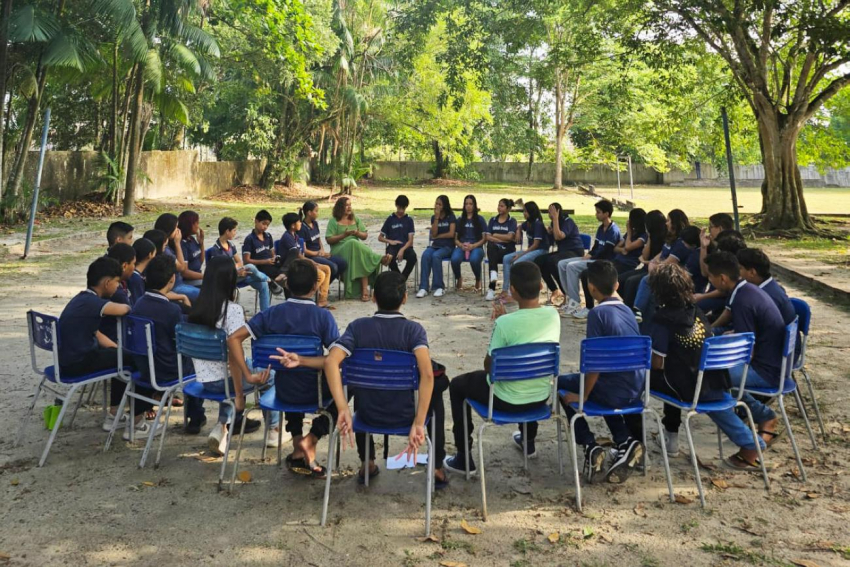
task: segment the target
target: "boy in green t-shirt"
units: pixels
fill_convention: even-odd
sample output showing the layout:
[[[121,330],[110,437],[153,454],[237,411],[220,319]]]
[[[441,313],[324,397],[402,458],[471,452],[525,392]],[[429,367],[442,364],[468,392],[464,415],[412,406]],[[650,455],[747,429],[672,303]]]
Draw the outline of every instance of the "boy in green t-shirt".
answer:
[[[468,398],[485,404],[489,402],[491,354],[495,348],[531,343],[548,342],[558,343],[560,339],[560,319],[555,308],[539,306],[539,297],[542,286],[541,273],[537,265],[531,262],[523,262],[512,267],[511,295],[518,300],[519,310],[509,314],[498,312],[487,354],[484,360],[484,370],[463,374],[450,381],[450,394],[454,439],[458,451],[456,455],[445,460],[445,467],[456,472],[465,473],[467,457],[470,471],[477,470],[471,456],[463,454],[464,446],[463,403]],[[519,412],[529,410],[548,403],[551,390],[551,376],[544,376],[537,379],[514,382],[497,382],[494,386],[493,410]],[[528,423],[528,439],[535,439],[537,431],[537,423]],[[469,445],[472,449],[472,422],[470,413],[468,421]],[[529,446],[529,457],[532,452]]]

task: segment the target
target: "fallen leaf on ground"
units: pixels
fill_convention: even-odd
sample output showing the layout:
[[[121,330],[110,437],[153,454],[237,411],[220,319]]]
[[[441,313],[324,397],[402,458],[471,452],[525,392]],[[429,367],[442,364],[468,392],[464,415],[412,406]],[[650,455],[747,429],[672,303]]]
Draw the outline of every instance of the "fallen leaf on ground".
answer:
[[[723,479],[716,479],[712,478],[711,483],[716,487],[723,490],[727,489],[730,485]]]
[[[802,567],[821,567],[816,562],[804,559],[792,559],[791,562],[795,565]]]
[[[677,494],[676,494],[674,498],[677,503],[686,505],[694,502],[694,500],[690,498],[683,495]]]
[[[149,487],[153,487],[156,486],[156,483],[148,481],[144,481],[142,484],[145,486]]]
[[[243,470],[238,473],[237,477],[240,481],[244,483],[248,483],[251,482],[253,477],[251,472],[247,470]]]
[[[425,542],[440,543],[440,541],[437,537],[432,534],[426,537],[420,538],[419,537],[419,541],[425,543]]]
[[[595,532],[592,527],[584,527],[582,530],[582,535],[584,539],[588,539],[594,536]]]
[[[461,562],[447,561],[442,561],[438,564],[442,567],[467,567],[467,564]]]
[[[550,534],[547,539],[553,544],[557,543],[560,539],[560,534],[556,532]]]
[[[633,510],[636,515],[646,518],[647,516],[644,505],[642,504],[637,504]]]
[[[815,492],[808,492],[810,493],[806,493],[806,498],[809,499],[816,499],[820,497],[821,496],[819,493]]]
[[[5,553],[0,552],[0,561],[5,562],[7,562],[11,560],[11,556]]]
[[[612,543],[613,541],[613,539],[608,535],[604,533],[600,533],[599,536],[601,539],[607,543]]]
[[[11,478],[10,484],[13,486],[18,486],[20,482],[19,479],[15,478],[13,478],[12,480]]]
[[[482,533],[482,529],[469,525],[464,518],[461,522],[461,527],[467,534],[474,535]]]

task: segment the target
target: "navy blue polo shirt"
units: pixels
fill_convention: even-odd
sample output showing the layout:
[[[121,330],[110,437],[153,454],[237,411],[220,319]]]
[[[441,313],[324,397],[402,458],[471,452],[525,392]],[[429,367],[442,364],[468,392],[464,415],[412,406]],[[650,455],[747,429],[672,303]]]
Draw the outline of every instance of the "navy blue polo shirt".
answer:
[[[156,291],[148,291],[136,301],[132,308],[131,315],[149,319],[154,323],[153,333],[155,346],[154,351],[154,367],[158,384],[178,380],[178,370],[176,340],[176,326],[185,320],[181,308],[175,303],[170,302],[167,297]],[[145,380],[150,381],[148,362],[146,357],[135,356],[137,365]],[[194,368],[190,358],[184,357],[183,362],[184,375],[194,374]]]
[[[579,229],[575,222],[568,216],[564,216],[559,222],[559,227],[564,236],[562,240],[555,240],[555,244],[558,252],[577,251],[584,252],[584,244],[581,238]]]
[[[537,248],[544,249],[548,241],[547,233],[544,225],[542,221],[538,219],[529,227],[529,221],[524,221],[521,226],[522,231],[526,232],[528,248],[532,245],[535,240],[539,240],[541,242]]]
[[[600,303],[588,313],[586,338],[618,336],[632,336],[641,335],[633,311],[618,299],[607,299]],[[637,371],[633,372],[607,373],[600,374],[593,391],[596,395],[603,394],[608,400],[616,400],[618,405],[623,405],[639,398],[643,391],[645,376],[644,372]],[[601,388],[600,392],[595,392]]]
[[[760,288],[741,279],[729,297],[726,308],[731,311],[734,333],[754,332],[755,336],[755,343],[751,366],[761,377],[770,383],[778,385],[780,377],[785,328],[781,313],[771,297]]]
[[[109,301],[98,296],[94,291],[88,289],[76,295],[66,306],[62,312],[57,323],[58,339],[58,355],[60,367],[73,365],[84,361],[87,356],[98,349],[96,333],[99,329],[103,316],[103,309]]]
[[[592,259],[600,260],[605,259],[610,259],[614,256],[613,249],[621,239],[621,234],[619,228],[615,222],[611,222],[607,229],[601,223],[596,232],[595,241],[591,250],[590,255]]]
[[[202,272],[202,267],[201,254],[202,250],[199,243],[193,236],[181,240],[181,247],[183,252],[184,260],[187,264],[189,270],[196,272]]]
[[[321,249],[321,233],[318,221],[315,221],[311,227],[306,221],[302,221],[302,226],[298,234],[304,240],[306,249],[315,252],[319,252]]]
[[[278,240],[275,246],[275,251],[277,255],[285,259],[291,251],[295,254],[299,254],[301,250],[298,240],[299,236],[288,231],[282,235],[281,240]]]
[[[428,348],[428,342],[425,330],[419,323],[406,319],[401,313],[378,310],[373,316],[356,319],[349,324],[344,333],[332,346],[343,350],[349,357],[356,349],[365,348],[413,352],[421,348]],[[375,426],[398,426],[412,423],[416,411],[413,392],[366,390],[354,390],[356,412],[369,424]]]
[[[212,247],[208,248],[208,259],[221,256],[225,256],[229,258],[234,259],[236,254],[236,249],[235,245],[232,241],[228,241],[228,248],[226,251],[223,247],[220,240],[216,240]]]
[[[451,225],[453,224],[457,225],[457,220],[454,214],[450,214],[437,222],[437,234],[443,234],[449,232]],[[454,238],[443,238],[439,239],[431,239],[431,247],[436,248],[454,248]],[[434,222],[434,214],[431,217],[431,226]]]
[[[174,287],[180,286],[183,282],[183,278],[180,271],[175,271],[175,280]],[[177,260],[176,254],[169,246],[165,246],[164,254],[170,256],[176,260]]]
[[[634,249],[625,254],[617,253],[614,257],[613,261],[620,265],[625,267],[628,269],[635,269],[640,263],[640,257],[643,251],[643,246]],[[640,241],[645,244],[647,237],[646,233],[642,233],[633,241]]]
[[[458,235],[458,240],[463,243],[473,243],[477,242],[483,238],[483,234],[487,232],[488,228],[487,224],[483,216],[479,215],[471,220],[466,214],[463,214],[459,220],[457,229]],[[481,236],[477,235],[476,226],[477,226]]]
[[[263,233],[263,240],[259,238],[254,230],[245,239],[242,248],[243,254],[248,253],[250,258],[254,260],[262,260],[271,259],[273,256],[274,241],[270,233],[267,232]]]
[[[680,237],[673,244],[669,252],[667,257],[671,257],[676,258],[682,267],[686,267],[689,258],[695,251],[699,256],[699,251],[695,248],[689,248]]]
[[[108,316],[103,318],[102,316],[99,328],[100,332],[102,333],[114,342],[118,343],[117,332],[117,319],[114,317]],[[122,281],[116,291],[110,299],[110,302],[126,305],[132,305],[127,290],[126,283]]]
[[[507,221],[503,223],[499,221],[499,216],[494,216],[489,220],[487,232],[500,235],[515,234],[517,230],[517,220],[509,216],[508,215]],[[515,251],[517,245],[513,242],[509,243],[497,242],[499,243],[492,243],[499,248],[511,252]]]
[[[694,285],[694,289],[695,293],[704,293],[709,283],[707,277],[703,276],[701,270],[700,257],[700,253],[698,249],[694,249],[688,256],[687,260],[682,264],[690,274]]]
[[[320,338],[324,347],[328,348],[340,337],[337,324],[330,311],[318,307],[311,299],[291,298],[282,303],[275,305],[254,315],[246,324],[246,328],[254,340],[267,335],[300,335]],[[317,392],[316,371],[311,369],[288,370],[279,377],[275,375],[275,387],[278,398],[286,402],[299,404],[315,402]],[[323,401],[329,401],[331,397],[325,381],[323,384]]]
[[[130,304],[134,304],[145,292],[145,280],[143,275],[138,270],[134,270],[134,272],[126,283]]]
[[[667,259],[671,252],[671,248],[670,244],[667,243],[663,244],[663,245],[661,250],[659,259],[663,261]]]
[[[395,240],[406,244],[410,235],[415,233],[414,220],[407,214],[400,218],[395,214],[391,214],[385,221],[380,232],[387,240]]]
[[[770,277],[759,285],[759,286],[774,302],[779,310],[782,317],[783,321],[786,326],[796,319],[796,312],[785,290],[777,281]]]

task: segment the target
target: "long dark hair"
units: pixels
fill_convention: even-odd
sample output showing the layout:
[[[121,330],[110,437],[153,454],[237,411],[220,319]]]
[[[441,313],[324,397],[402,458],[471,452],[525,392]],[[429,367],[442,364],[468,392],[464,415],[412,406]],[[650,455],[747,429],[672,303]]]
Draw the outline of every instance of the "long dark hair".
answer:
[[[674,243],[679,237],[683,229],[689,226],[689,219],[684,211],[677,209],[673,209],[667,214],[670,219],[671,229],[667,236],[667,242],[670,244]]]
[[[471,194],[464,197],[463,204],[462,218],[464,222],[464,224],[469,217],[466,211],[466,200],[471,198],[473,206],[472,216],[475,238],[475,242],[481,241],[483,230],[480,223],[478,221],[479,211],[476,197]]]
[[[190,210],[188,210],[181,213],[178,218],[178,227],[181,232],[182,239],[186,239],[190,237],[191,230],[196,222],[199,222],[199,216],[197,212]]]
[[[448,195],[438,195],[437,200],[441,201],[443,218],[448,218],[449,215],[453,214]]]
[[[332,211],[332,215],[336,221],[340,221],[345,215],[346,204],[351,200],[349,198],[344,196],[337,199],[335,203]],[[354,215],[353,210],[349,218],[354,219]]]
[[[157,219],[154,226],[155,229],[160,230],[166,235],[166,241],[171,249],[176,252],[176,245],[171,240],[171,236],[178,225],[178,217],[170,213],[162,213]]]
[[[665,244],[667,235],[666,218],[664,214],[659,210],[653,210],[646,214],[645,225],[645,230],[650,240],[649,244],[650,246],[649,258],[651,259],[658,255]]]
[[[645,210],[641,208],[635,208],[630,211],[629,216],[630,236],[633,241],[637,239],[643,232],[645,227],[647,214]]]
[[[298,211],[299,218],[303,222],[306,216],[306,214],[312,211],[318,207],[318,204],[314,201],[306,201]]]
[[[532,230],[533,223],[539,220],[542,224],[542,216],[539,208],[535,201],[530,201],[527,203],[525,203],[524,208],[528,215],[528,219],[527,219],[529,231]]]
[[[229,256],[217,256],[208,260],[206,268],[204,272],[201,290],[198,298],[194,301],[192,309],[188,318],[189,322],[214,328],[224,312],[227,303],[236,299],[237,274],[235,264]]]

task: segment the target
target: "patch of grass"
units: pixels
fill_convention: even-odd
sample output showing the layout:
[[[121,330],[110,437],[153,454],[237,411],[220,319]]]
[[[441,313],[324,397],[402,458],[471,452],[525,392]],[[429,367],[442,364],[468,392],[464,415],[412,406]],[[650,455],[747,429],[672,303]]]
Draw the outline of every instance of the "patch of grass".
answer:
[[[476,552],[473,544],[467,541],[447,538],[446,538],[441,541],[442,548],[447,551],[462,550],[471,555],[475,555]]]
[[[533,552],[535,553],[541,551],[540,547],[532,540],[524,538],[513,541],[514,549],[524,555]]]
[[[695,519],[692,519],[686,522],[681,525],[681,531],[686,534],[699,526],[699,522]]]
[[[402,562],[403,567],[415,567],[419,563],[419,559],[414,556],[410,550],[405,549],[404,552],[405,557]]]
[[[793,564],[766,555],[762,553],[745,549],[734,543],[729,542],[727,543],[710,544],[704,543],[699,547],[704,552],[718,555],[726,559],[730,559],[738,562],[747,563],[754,565],[769,565],[783,567],[793,567]]]
[[[520,560],[515,560],[510,563],[510,567],[531,567],[532,563],[528,560],[524,559],[518,559]]]
[[[660,567],[660,562],[654,557],[650,555],[646,554],[641,554],[640,559],[640,563],[641,567]]]

